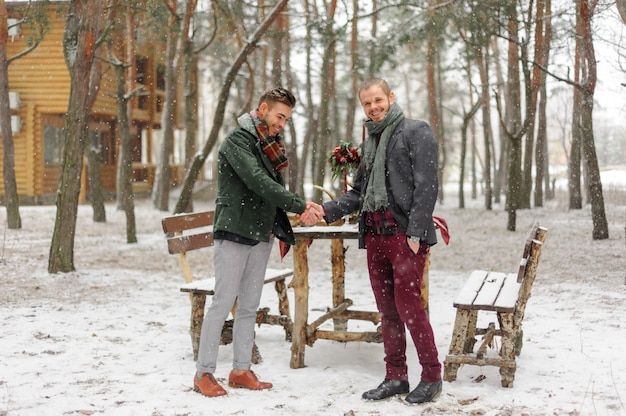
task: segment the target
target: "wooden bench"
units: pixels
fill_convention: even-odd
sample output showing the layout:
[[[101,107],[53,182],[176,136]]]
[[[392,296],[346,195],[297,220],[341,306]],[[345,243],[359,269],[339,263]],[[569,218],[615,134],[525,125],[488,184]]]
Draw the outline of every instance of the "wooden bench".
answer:
[[[177,254],[184,278],[186,283],[181,286],[180,291],[190,293],[191,307],[190,332],[194,357],[197,361],[198,350],[203,320],[204,320],[206,297],[214,294],[214,287],[215,279],[211,277],[199,280],[194,280],[186,254],[190,251],[213,246],[214,241],[212,227],[214,215],[214,210],[196,213],[172,215],[162,219],[162,227],[167,239],[168,250],[170,254]],[[256,320],[257,324],[266,324],[279,325],[284,328],[286,340],[291,341],[293,325],[290,315],[289,304],[285,279],[293,274],[293,269],[266,269],[265,284],[273,283],[278,296],[278,307],[279,315],[271,315],[267,307],[259,309]],[[221,343],[226,344],[232,342],[232,330],[233,320],[227,320],[223,327]],[[261,358],[255,343],[253,354],[253,362],[258,363]],[[233,305],[233,316],[237,306]]]
[[[530,296],[547,231],[535,222],[525,243],[518,273],[504,273],[479,270],[472,272],[464,287],[452,303],[457,310],[455,323],[449,352],[444,361],[444,381],[456,381],[458,368],[462,363],[481,366],[490,365],[499,367],[502,387],[512,387],[516,368],[515,357],[521,353],[523,335],[522,330],[522,323],[527,302]],[[478,311],[496,312],[497,322],[491,322],[485,327],[479,328]],[[496,357],[487,357],[487,347],[495,348],[495,337],[500,337],[500,348]],[[482,342],[475,352],[476,337],[482,335]]]

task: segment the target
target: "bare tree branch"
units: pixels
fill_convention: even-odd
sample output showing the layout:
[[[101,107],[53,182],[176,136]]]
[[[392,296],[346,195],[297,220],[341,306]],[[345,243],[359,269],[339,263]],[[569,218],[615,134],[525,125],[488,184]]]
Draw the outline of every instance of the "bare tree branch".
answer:
[[[281,0],[270,13],[257,29],[249,38],[244,46],[240,51],[227,74],[218,98],[212,127],[207,140],[201,152],[197,154],[187,173],[174,213],[183,213],[188,206],[191,199],[193,188],[201,168],[217,140],[219,131],[223,122],[226,105],[230,91],[230,87],[234,81],[239,70],[245,62],[249,54],[253,51],[260,39],[287,5],[288,0]]]

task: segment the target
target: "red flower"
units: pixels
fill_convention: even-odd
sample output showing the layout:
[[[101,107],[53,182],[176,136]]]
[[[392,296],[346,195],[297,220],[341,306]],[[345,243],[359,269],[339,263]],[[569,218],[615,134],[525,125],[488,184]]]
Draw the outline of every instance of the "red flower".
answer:
[[[360,148],[348,142],[341,141],[339,145],[335,147],[328,158],[333,174],[333,178],[341,177],[345,174],[352,173],[357,169],[360,162]]]

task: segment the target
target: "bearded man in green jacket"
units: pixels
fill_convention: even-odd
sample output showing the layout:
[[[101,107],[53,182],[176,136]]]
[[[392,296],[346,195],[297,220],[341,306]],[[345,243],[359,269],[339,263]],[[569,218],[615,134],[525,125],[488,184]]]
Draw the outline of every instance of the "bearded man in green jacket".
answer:
[[[296,101],[292,93],[284,88],[272,88],[264,93],[259,100],[258,108],[239,117],[237,126],[228,135],[218,151],[218,187],[214,223],[214,238],[215,292],[203,322],[193,390],[210,397],[222,396],[228,393],[216,380],[214,376],[223,324],[237,299],[237,307],[233,329],[233,368],[229,376],[229,386],[233,388],[246,388],[254,390],[270,389],[271,383],[259,381],[254,372],[250,370],[256,312],[259,306],[267,263],[276,237],[288,244],[295,245],[295,239],[286,212],[301,214],[307,209],[319,209],[317,204],[305,202],[302,198],[286,189],[281,171],[287,167],[288,161],[284,151],[284,143],[280,133],[290,118]]]

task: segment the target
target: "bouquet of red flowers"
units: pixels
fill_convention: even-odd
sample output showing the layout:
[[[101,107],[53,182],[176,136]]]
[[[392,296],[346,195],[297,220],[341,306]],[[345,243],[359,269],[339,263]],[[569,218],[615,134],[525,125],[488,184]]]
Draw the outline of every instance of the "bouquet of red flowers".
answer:
[[[360,148],[357,146],[353,146],[351,142],[340,141],[340,143],[331,153],[328,159],[333,173],[333,179],[340,177],[344,178],[349,174],[354,173],[358,167],[360,162]]]

